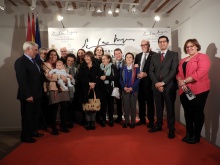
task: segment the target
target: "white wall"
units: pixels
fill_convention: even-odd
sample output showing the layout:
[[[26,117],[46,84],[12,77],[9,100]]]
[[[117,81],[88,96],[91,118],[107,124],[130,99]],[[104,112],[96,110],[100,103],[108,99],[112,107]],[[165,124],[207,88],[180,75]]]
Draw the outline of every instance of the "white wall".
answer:
[[[183,46],[186,40],[190,38],[196,38],[201,45],[201,52],[208,54],[212,62],[210,72],[211,86],[211,90],[206,104],[205,113],[205,124],[202,131],[202,136],[212,143],[220,147],[220,131],[219,129],[220,125],[219,120],[220,122],[220,80],[219,76],[220,64],[220,43],[219,41],[220,33],[219,29],[220,25],[219,19],[220,13],[220,0],[202,0],[200,1],[196,0],[194,1],[183,1],[172,14],[170,20],[170,27],[173,28],[173,32],[178,33],[178,48],[181,48],[181,52],[182,58],[185,57]],[[183,115],[183,111],[181,108],[180,113],[180,122],[185,123]],[[179,20],[179,24],[175,24],[175,20]],[[192,7],[191,7],[195,2],[199,2]]]

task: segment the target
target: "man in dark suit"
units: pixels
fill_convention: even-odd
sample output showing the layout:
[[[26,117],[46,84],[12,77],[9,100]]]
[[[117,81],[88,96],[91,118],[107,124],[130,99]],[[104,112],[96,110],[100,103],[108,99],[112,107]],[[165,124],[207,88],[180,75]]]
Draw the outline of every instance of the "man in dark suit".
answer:
[[[135,60],[135,64],[139,64],[138,65],[140,68],[140,72],[138,75],[138,77],[140,80],[138,95],[139,111],[139,117],[140,119],[138,123],[136,124],[139,125],[146,124],[146,102],[147,104],[147,117],[149,121],[148,125],[146,126],[149,128],[153,128],[154,126],[154,106],[153,91],[151,87],[152,86],[152,82],[149,75],[149,70],[151,59],[154,53],[156,52],[151,51],[150,48],[150,42],[147,40],[142,40],[140,45],[142,50],[142,52],[136,55]]]
[[[122,50],[120,48],[116,48],[114,51],[114,54],[115,60],[113,64],[117,67],[118,72],[120,75],[120,69],[125,65],[125,61],[122,57]],[[117,117],[115,121],[116,123],[120,123],[122,120],[122,98],[118,99],[116,99],[117,111]],[[120,94],[121,93],[120,84],[119,80],[115,82],[115,86],[118,86],[120,90]]]
[[[66,64],[66,59],[68,52],[66,47],[62,47],[61,49],[60,47],[60,52],[61,56],[60,60],[64,63],[62,64]]]
[[[18,84],[18,92],[17,99],[19,99],[21,104],[21,110],[22,126],[21,141],[23,142],[32,143],[36,142],[36,139],[32,138],[34,137],[40,137],[44,135],[37,132],[38,126],[39,113],[41,108],[42,89],[42,76],[41,72],[40,67],[35,61],[34,59],[36,55],[38,52],[38,46],[35,42],[28,41],[23,44],[23,48],[24,52],[23,56],[22,56],[16,60],[15,65],[16,76]]]
[[[156,126],[149,130],[149,132],[153,132],[162,131],[163,119],[163,114],[164,102],[165,102],[167,113],[167,121],[169,130],[168,137],[169,138],[171,139],[175,137],[175,129],[174,125],[175,125],[174,103],[174,92],[176,92],[176,86],[174,80],[176,74],[178,63],[178,54],[179,53],[168,50],[169,42],[169,40],[167,36],[161,36],[158,40],[159,47],[161,51],[160,53],[155,54],[152,58],[149,73],[152,81],[152,85],[156,107],[157,118],[156,125]]]

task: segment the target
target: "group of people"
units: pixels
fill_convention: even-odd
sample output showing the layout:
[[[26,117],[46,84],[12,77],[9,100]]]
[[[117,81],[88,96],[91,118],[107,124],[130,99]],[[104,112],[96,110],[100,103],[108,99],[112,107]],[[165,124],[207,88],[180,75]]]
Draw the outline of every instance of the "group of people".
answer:
[[[210,67],[210,61],[208,55],[200,53],[201,46],[196,39],[190,39],[185,42],[184,49],[187,56],[179,62],[178,57],[178,53],[168,49],[169,44],[169,40],[167,36],[161,36],[157,39],[160,50],[158,53],[151,51],[149,40],[142,40],[140,45],[142,52],[136,55],[130,52],[126,53],[123,60],[121,48],[114,49],[114,62],[110,54],[104,54],[104,49],[98,45],[93,52],[79,49],[77,53],[77,57],[73,54],[69,53],[65,47],[60,49],[61,59],[55,49],[49,50],[42,48],[39,51],[40,58],[36,60],[36,56],[38,53],[38,45],[33,42],[25,42],[23,46],[24,53],[22,57],[18,58],[15,63],[15,68],[18,85],[18,98],[21,104],[22,127],[21,142],[33,143],[37,140],[32,137],[40,137],[44,135],[38,132],[39,129],[47,129],[48,124],[51,128],[51,134],[58,135],[60,131],[66,133],[73,127],[74,119],[74,110],[77,109],[81,111],[82,115],[82,124],[84,124],[86,130],[95,130],[97,121],[103,128],[108,124],[111,128],[116,123],[121,123],[123,114],[125,119],[122,125],[123,128],[139,126],[147,124],[148,132],[153,133],[158,131],[162,131],[164,108],[167,112],[167,125],[169,129],[168,138],[173,139],[175,136],[175,108],[176,92],[179,88],[180,99],[184,109],[184,113],[186,124],[186,135],[181,141],[193,144],[200,142],[201,132],[204,122],[204,110],[205,104],[210,88],[210,81],[208,75]],[[82,111],[82,104],[87,103],[89,99],[94,97],[94,93],[100,99],[101,105],[100,111]],[[119,87],[121,97],[116,99],[111,95],[114,87]],[[57,129],[57,113],[60,108],[60,129]],[[139,120],[136,124],[136,106],[137,100],[139,109]],[[113,120],[114,108],[114,102],[116,102],[117,108],[117,118]],[[189,91],[194,97],[188,98]],[[108,115],[108,120],[105,119]]]

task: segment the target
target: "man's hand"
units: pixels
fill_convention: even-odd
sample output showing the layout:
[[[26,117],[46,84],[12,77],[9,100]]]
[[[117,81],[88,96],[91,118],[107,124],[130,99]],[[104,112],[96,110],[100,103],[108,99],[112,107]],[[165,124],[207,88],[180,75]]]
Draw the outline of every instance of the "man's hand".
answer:
[[[141,79],[147,76],[147,73],[143,72],[139,72],[141,73],[137,74],[137,76],[140,80]]]
[[[32,96],[28,98],[25,100],[28,102],[33,102],[33,97]]]

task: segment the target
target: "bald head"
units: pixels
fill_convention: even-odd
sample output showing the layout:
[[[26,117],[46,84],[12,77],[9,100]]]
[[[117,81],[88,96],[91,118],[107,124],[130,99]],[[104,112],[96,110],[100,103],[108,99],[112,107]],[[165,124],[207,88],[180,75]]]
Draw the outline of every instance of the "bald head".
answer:
[[[142,51],[142,52],[147,53],[150,51],[150,42],[149,41],[144,39],[144,40],[141,41],[141,46],[140,44]]]
[[[60,48],[61,57],[65,59],[68,53],[67,48],[65,47],[61,47],[63,48]]]

